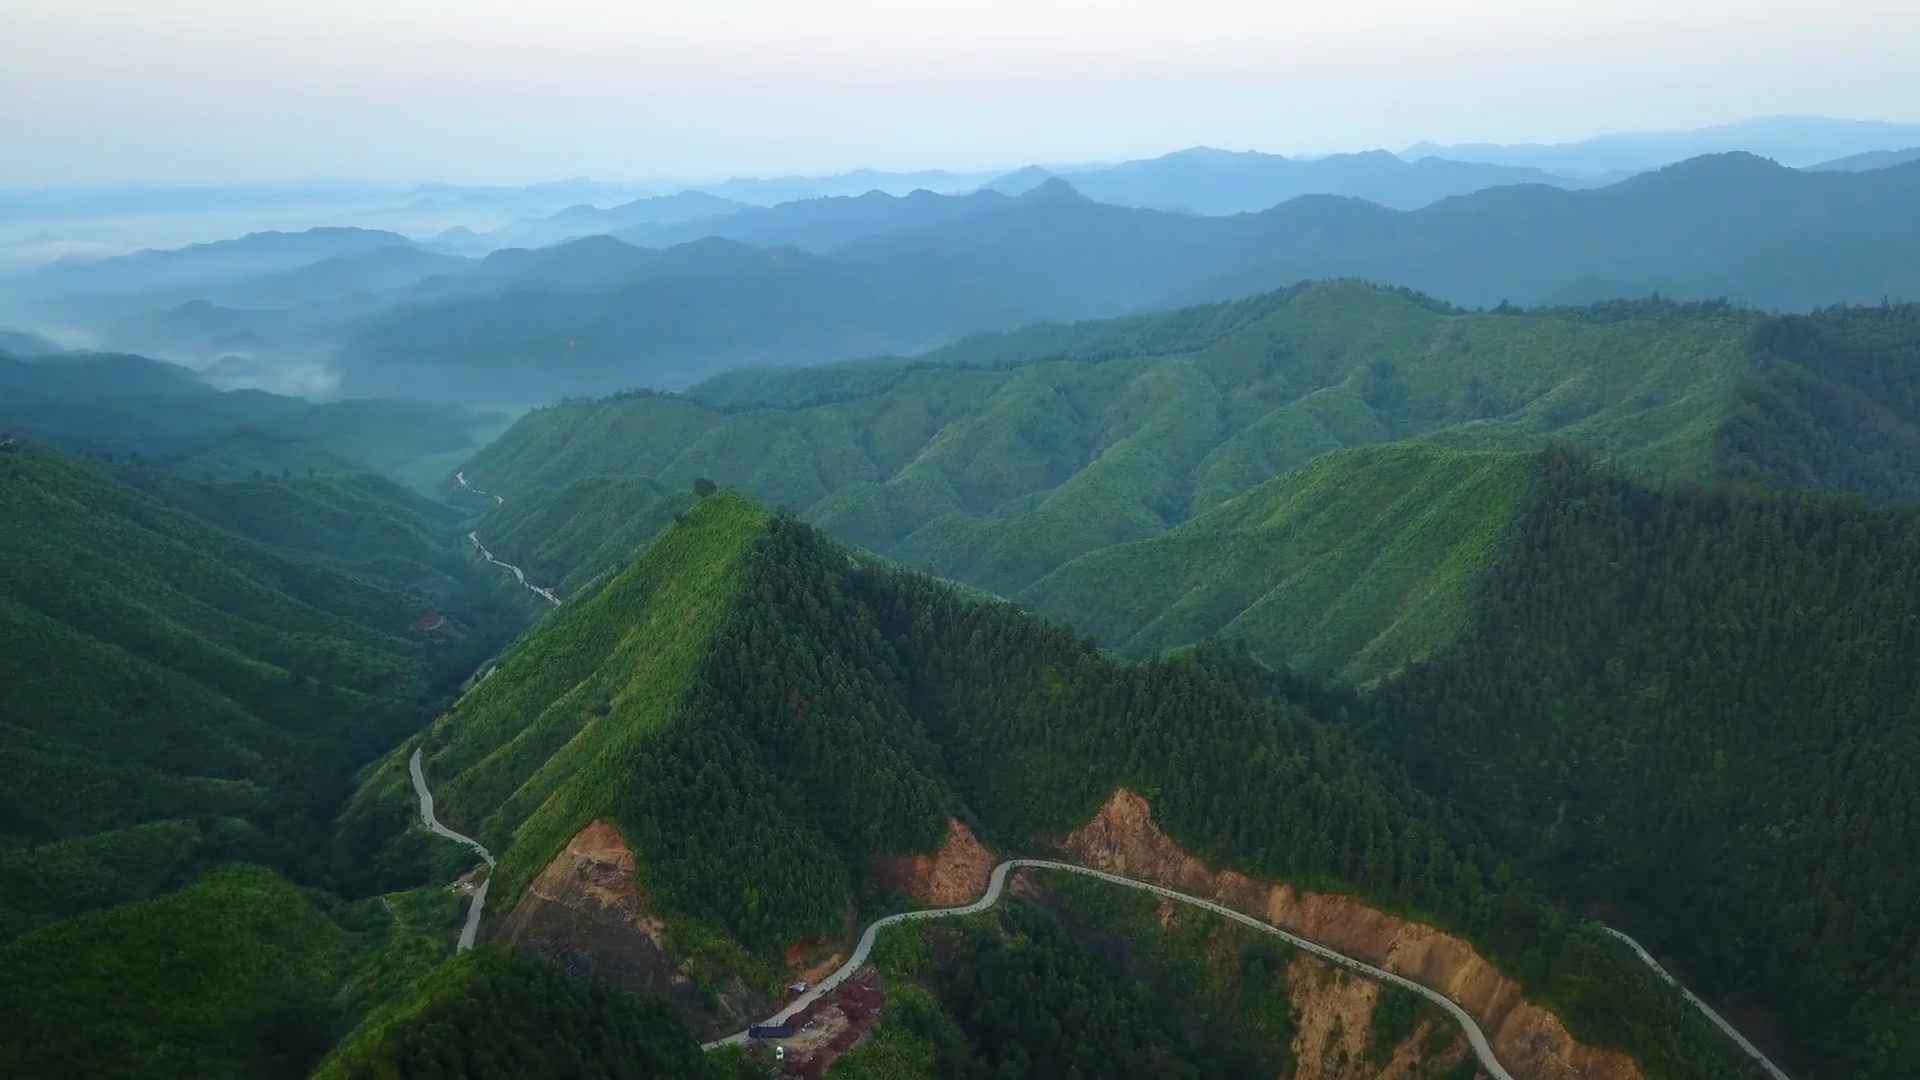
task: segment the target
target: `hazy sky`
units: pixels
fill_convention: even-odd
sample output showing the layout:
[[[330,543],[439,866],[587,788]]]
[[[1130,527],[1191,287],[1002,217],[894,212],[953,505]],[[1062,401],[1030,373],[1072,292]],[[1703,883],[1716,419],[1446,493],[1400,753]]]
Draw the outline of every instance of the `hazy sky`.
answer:
[[[577,175],[622,179],[834,171],[854,166],[973,168],[1145,156],[1195,144],[1286,152],[1328,152],[1433,141],[1562,141],[1607,131],[1694,126],[1781,112],[1920,121],[1920,3],[1910,0],[1164,0],[351,0],[0,0],[0,189],[73,183],[257,181],[320,177],[510,183]]]

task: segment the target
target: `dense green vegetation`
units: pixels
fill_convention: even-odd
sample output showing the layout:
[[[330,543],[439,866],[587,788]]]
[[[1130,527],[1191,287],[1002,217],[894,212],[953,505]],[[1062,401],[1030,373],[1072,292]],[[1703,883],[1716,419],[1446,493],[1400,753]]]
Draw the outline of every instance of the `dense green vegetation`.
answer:
[[[1920,514],[1909,506],[1676,487],[1656,491],[1563,454],[1544,459],[1529,511],[1508,538],[1460,638],[1361,702],[1330,694],[1319,705],[1366,716],[1369,737],[1405,762],[1415,779],[1572,904],[1599,910],[1676,965],[1698,991],[1760,1010],[1791,1049],[1796,1076],[1898,1076],[1920,1041],[1920,914],[1913,875],[1920,862],[1920,728],[1916,628],[1920,626]]]
[[[234,865],[160,898],[72,918],[0,948],[0,1071],[11,1077],[304,1077],[353,1022],[403,995],[450,955],[460,916],[458,899],[440,888],[425,888],[345,904],[324,893],[302,890],[258,866]]]
[[[0,1072],[13,1077],[212,1078],[301,1077],[332,1043],[336,1013],[329,996],[352,962],[350,936],[289,883],[259,868],[234,867],[161,899],[73,919],[0,948]]]
[[[522,567],[532,580],[553,585],[563,597],[575,593],[596,578],[620,570],[678,514],[686,510],[695,499],[690,487],[669,490],[653,480],[636,476],[586,476],[551,491],[531,490],[487,514],[482,538],[498,556]]]
[[[405,502],[384,482],[329,479],[265,482],[236,489],[153,474],[139,466],[103,467],[18,440],[0,455],[0,737],[0,936],[0,940],[83,910],[144,898],[185,881],[209,864],[241,856],[293,871],[315,859],[334,811],[351,790],[353,772],[413,730],[441,697],[524,623],[525,612],[492,575],[443,561],[454,539],[430,509]],[[444,530],[438,554],[427,528]],[[387,519],[368,513],[375,503],[394,513]]]
[[[518,1078],[536,1076],[689,1080],[756,1075],[737,1053],[704,1056],[686,1020],[661,999],[624,994],[575,981],[550,965],[483,947],[442,965],[390,1006],[368,1019],[315,1074],[321,1080],[385,1080],[389,1078]]]
[[[1149,540],[1103,548],[1074,560],[1016,596],[1021,603],[1075,626],[1133,655],[1148,655],[1218,635],[1246,640],[1260,660],[1365,682],[1397,669],[1448,640],[1464,620],[1482,575],[1510,529],[1531,487],[1525,454],[1460,452],[1411,443],[1326,455]]]
[[[705,475],[802,515],[840,539],[1073,620],[1109,646],[1139,652],[1191,643],[1212,632],[1246,637],[1264,660],[1371,679],[1446,638],[1487,543],[1518,496],[1513,484],[1449,458],[1367,457],[1363,482],[1396,511],[1373,514],[1327,470],[1276,480],[1330,452],[1400,439],[1464,450],[1526,451],[1566,441],[1657,474],[1889,496],[1920,495],[1920,411],[1904,384],[1920,342],[1920,307],[1837,309],[1804,316],[1764,316],[1717,304],[1629,303],[1527,312],[1461,313],[1408,293],[1335,282],[1157,316],[1029,330],[960,343],[928,360],[730,374],[681,397],[638,393],[535,410],[469,464],[476,483],[514,499],[546,498],[587,477],[613,502],[627,478],[649,478],[673,491]],[[569,557],[590,547],[564,517],[517,547]],[[1426,497],[1450,493],[1411,538],[1397,532]],[[652,514],[654,488],[628,493],[635,516]],[[1283,554],[1259,551],[1254,536],[1289,538]],[[604,553],[567,573],[591,575]],[[1112,590],[1111,573],[1140,585]]]
[[[1358,747],[1340,727],[1278,702],[1270,678],[1247,658],[1214,650],[1136,665],[1113,660],[1084,640],[998,601],[971,598],[926,578],[853,557],[792,517],[767,517],[732,493],[707,497],[618,578],[533,631],[433,732],[431,769],[446,806],[504,855],[489,903],[510,907],[535,870],[596,815],[613,820],[635,850],[642,892],[709,957],[773,957],[785,943],[836,931],[848,904],[861,902],[874,855],[932,849],[957,811],[1009,849],[1064,834],[1122,785],[1149,794],[1163,827],[1201,856],[1260,876],[1361,893],[1461,932],[1565,1016],[1581,1037],[1630,1049],[1654,1077],[1744,1076],[1726,1044],[1597,929],[1570,921],[1500,865],[1392,767]]]
[[[367,470],[387,472],[421,456],[475,447],[469,430],[486,421],[466,409],[403,401],[361,400],[323,404],[255,391],[221,392],[203,383],[189,369],[136,356],[90,353],[23,361],[0,353],[0,431],[42,439],[78,453],[111,458],[143,460],[187,476],[204,479]]]

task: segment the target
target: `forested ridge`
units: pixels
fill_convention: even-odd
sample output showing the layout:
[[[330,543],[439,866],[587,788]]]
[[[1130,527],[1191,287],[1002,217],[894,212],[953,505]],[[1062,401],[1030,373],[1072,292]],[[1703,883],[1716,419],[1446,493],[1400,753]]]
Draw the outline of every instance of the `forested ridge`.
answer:
[[[1248,640],[1263,661],[1363,679],[1376,677],[1450,634],[1460,604],[1437,604],[1419,618],[1383,591],[1392,580],[1416,595],[1431,566],[1457,581],[1475,560],[1454,538],[1501,528],[1507,497],[1477,499],[1447,469],[1381,494],[1398,509],[1357,525],[1319,500],[1288,502],[1277,493],[1326,481],[1326,455],[1391,442],[1431,444],[1451,450],[1530,453],[1561,441],[1659,476],[1888,498],[1920,496],[1920,409],[1909,385],[1920,345],[1920,307],[1899,304],[1772,316],[1719,302],[1619,301],[1585,307],[1463,312],[1408,292],[1334,281],[1158,315],[1023,330],[961,343],[926,359],[727,374],[682,396],[641,393],[535,409],[467,466],[475,482],[514,501],[514,552],[540,557],[548,577],[584,580],[608,564],[583,527],[617,504],[635,520],[658,521],[656,484],[679,491],[704,476],[795,512],[837,537],[925,571],[999,593],[1096,632],[1103,644],[1139,655],[1220,633]],[[1251,544],[1253,505],[1275,507],[1259,530],[1319,538],[1296,558],[1251,565],[1228,542]],[[1358,530],[1390,530],[1397,551],[1383,576],[1364,571],[1346,555],[1324,567],[1317,552],[1362,549]],[[536,526],[533,506],[579,504],[587,483],[604,501]],[[1395,527],[1426,500],[1454,505],[1422,522],[1427,540]],[[1114,572],[1143,580],[1140,595],[1105,587]]]
[[[387,1080],[393,1078],[500,1080],[544,1076],[600,1080],[696,1080],[761,1076],[734,1053],[709,1057],[702,1052],[684,1018],[662,999],[620,993],[575,980],[551,965],[485,946],[442,965],[356,1032],[314,1075],[319,1080]]]
[[[472,800],[497,754],[458,750],[464,723],[496,728],[491,745],[557,745],[539,732],[563,712],[587,727],[559,753],[586,782],[563,790],[566,824],[533,818],[519,829],[487,826],[507,854],[490,903],[510,908],[535,869],[594,815],[610,818],[634,848],[642,893],[712,959],[730,955],[713,933],[767,959],[792,940],[836,932],[848,902],[872,903],[871,857],[934,848],[954,812],[1011,851],[1066,834],[1122,785],[1150,795],[1159,821],[1190,851],[1259,876],[1361,895],[1460,932],[1568,1020],[1577,1037],[1629,1050],[1654,1077],[1745,1076],[1745,1063],[1695,1014],[1598,929],[1568,919],[1382,757],[1277,697],[1271,676],[1242,656],[1215,649],[1134,664],[1111,659],[1084,639],[1014,608],[848,552],[791,516],[745,517],[737,495],[710,496],[595,597],[541,626],[437,730],[450,741],[434,766],[471,820],[504,821]],[[595,717],[596,701],[632,674],[584,659],[577,675],[532,663],[644,595],[641,583],[717,544],[736,552],[705,572],[737,583],[720,618],[695,631],[698,661],[647,662],[687,673],[675,703],[625,734],[584,736],[623,704]],[[646,614],[687,628],[686,613],[669,609]],[[672,587],[706,598],[704,584],[680,579]],[[481,705],[518,700],[516,715]],[[447,767],[460,760],[476,762],[470,776]],[[526,698],[537,686],[553,705]]]
[[[1531,504],[1494,565],[1461,638],[1361,700],[1335,692],[1317,700],[1319,711],[1351,710],[1365,739],[1403,762],[1415,781],[1575,909],[1601,912],[1664,956],[1708,997],[1756,1009],[1787,1048],[1795,1076],[1897,1076],[1920,1041],[1920,918],[1914,874],[1920,863],[1920,670],[1912,663],[1920,632],[1920,512],[1908,505],[1674,485],[1654,488],[1565,452],[1541,458]]]

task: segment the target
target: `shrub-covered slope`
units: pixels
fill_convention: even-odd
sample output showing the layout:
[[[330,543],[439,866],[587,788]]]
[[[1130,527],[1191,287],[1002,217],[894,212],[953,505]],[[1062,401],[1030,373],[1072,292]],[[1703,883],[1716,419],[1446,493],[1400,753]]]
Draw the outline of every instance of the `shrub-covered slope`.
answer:
[[[82,916],[0,948],[0,1069],[9,1077],[187,1078],[295,1078],[303,1076],[334,1037],[331,998],[351,963],[349,935],[288,882],[256,867],[233,867],[162,899]]]
[[[285,505],[228,506],[229,493],[162,479],[148,492],[133,472],[106,469],[32,443],[0,448],[0,748],[0,921],[7,937],[52,918],[151,895],[205,860],[241,853],[285,866],[309,859],[354,770],[406,735],[438,697],[522,623],[525,615],[495,597],[495,585],[474,571],[445,566],[431,578],[443,587],[433,596],[239,534],[352,522],[359,502],[320,513],[294,497]],[[365,547],[314,540],[313,546],[381,561],[386,539]],[[420,551],[425,538],[411,533],[392,543],[399,559]]]
[[[535,581],[554,582],[561,596],[571,595],[599,576],[620,570],[678,514],[690,507],[694,497],[690,487],[670,489],[647,477],[631,476],[587,476],[552,490],[531,490],[489,512],[479,534],[493,552],[523,568]]]
[[[1329,454],[1151,539],[1107,547],[1077,558],[1016,596],[1021,603],[1082,629],[1132,655],[1149,655],[1218,635],[1245,640],[1261,660],[1367,683],[1444,644],[1464,620],[1487,564],[1504,542],[1530,488],[1527,454],[1462,452],[1413,443]]]
[[[484,947],[444,964],[390,1006],[368,1018],[315,1074],[317,1080],[360,1080],[437,1075],[499,1080],[537,1076],[694,1080],[731,1075],[722,1059],[708,1060],[684,1019],[660,999],[622,994],[575,981],[557,968]]]

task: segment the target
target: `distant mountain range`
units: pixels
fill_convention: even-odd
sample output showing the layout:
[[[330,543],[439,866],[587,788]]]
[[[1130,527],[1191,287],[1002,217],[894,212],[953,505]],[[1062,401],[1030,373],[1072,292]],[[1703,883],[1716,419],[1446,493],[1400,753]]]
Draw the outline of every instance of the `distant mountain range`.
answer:
[[[1430,156],[1410,161],[1383,150],[1298,160],[1278,155],[1197,147],[1156,158],[1085,170],[1067,170],[1059,173],[1079,191],[1094,200],[1121,205],[1215,215],[1264,210],[1302,195],[1337,195],[1355,197],[1396,209],[1417,209],[1444,198],[1505,185],[1536,183],[1568,188],[1593,186],[1592,182],[1531,168],[1448,160]],[[1055,174],[1032,166],[998,179],[987,187],[1012,194],[1024,193]]]
[[[1301,196],[1259,213],[1207,216],[1097,202],[1058,176],[1015,196],[996,191],[832,197],[743,210],[695,223],[645,225],[543,249],[507,249],[478,259],[424,250],[392,232],[340,229],[261,234],[173,251],[54,265],[13,285],[45,297],[29,308],[86,324],[108,347],[206,363],[231,355],[258,361],[283,356],[336,369],[346,393],[480,402],[539,399],[632,386],[679,387],[725,368],[919,352],[969,334],[1037,322],[1097,318],[1254,294],[1307,279],[1356,278],[1413,288],[1465,307],[1573,303],[1657,293],[1786,309],[1920,296],[1920,162],[1860,172],[1795,170],[1743,153],[1701,157],[1605,187],[1573,191],[1538,183],[1492,187],[1405,212],[1347,196]]]
[[[1611,134],[1569,143],[1507,145],[1418,143],[1401,152],[1403,157],[1420,158],[1430,156],[1518,167],[1529,167],[1574,175],[1606,177],[1652,169],[1704,154],[1743,152],[1769,158],[1791,167],[1810,166],[1844,157],[1893,148],[1920,145],[1920,124],[1795,116],[1761,118],[1691,130]]]
[[[1809,171],[1869,171],[1898,166],[1920,160],[1920,145],[1906,150],[1878,150],[1850,156],[1807,167]]]

